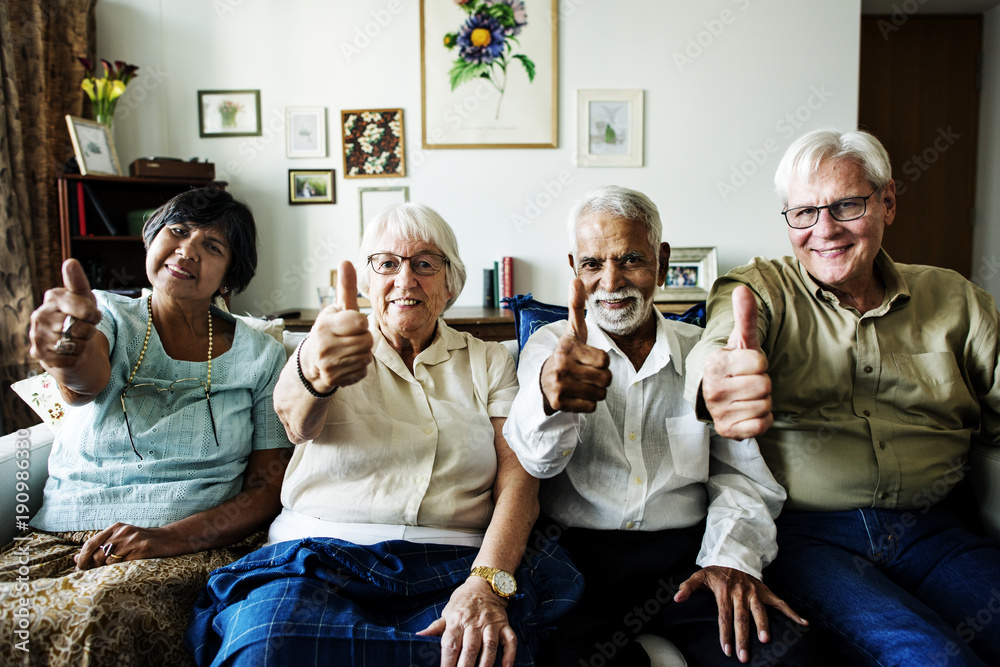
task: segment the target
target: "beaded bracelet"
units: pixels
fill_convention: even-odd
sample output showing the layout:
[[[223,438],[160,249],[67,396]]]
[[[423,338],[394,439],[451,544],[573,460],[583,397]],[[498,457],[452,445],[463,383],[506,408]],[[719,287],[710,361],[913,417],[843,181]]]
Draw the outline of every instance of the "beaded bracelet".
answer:
[[[337,391],[338,387],[334,386],[329,392],[323,393],[317,391],[306,378],[302,369],[300,359],[301,348],[304,344],[305,340],[304,338],[296,350],[296,364],[299,377],[303,385],[310,394],[317,398],[329,398]]]

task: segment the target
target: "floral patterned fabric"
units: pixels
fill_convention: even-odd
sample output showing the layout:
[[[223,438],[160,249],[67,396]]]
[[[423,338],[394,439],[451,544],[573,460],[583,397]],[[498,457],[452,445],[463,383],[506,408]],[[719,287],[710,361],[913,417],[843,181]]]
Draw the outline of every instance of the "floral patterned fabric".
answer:
[[[195,664],[182,641],[197,594],[207,581],[210,572],[235,561],[265,544],[267,532],[261,531],[232,546],[171,558],[125,561],[85,571],[76,571],[73,557],[93,532],[49,533],[34,531],[22,534],[0,552],[0,651],[5,665],[42,665],[76,667],[119,665],[161,665],[173,667]]]

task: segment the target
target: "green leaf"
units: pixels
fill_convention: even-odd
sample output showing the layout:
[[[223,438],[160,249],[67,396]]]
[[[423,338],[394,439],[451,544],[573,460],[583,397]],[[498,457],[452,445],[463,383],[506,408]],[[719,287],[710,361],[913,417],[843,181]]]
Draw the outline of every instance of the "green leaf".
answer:
[[[449,73],[452,92],[462,84],[483,75],[488,72],[489,65],[481,63],[472,63],[459,58],[454,63],[452,68]]]
[[[521,61],[531,82],[534,79],[536,70],[535,64],[525,55],[521,54],[517,54],[512,56],[520,61]]]
[[[484,13],[496,19],[506,28],[512,28],[516,26],[513,9],[509,6],[505,4],[495,4],[486,7]]]

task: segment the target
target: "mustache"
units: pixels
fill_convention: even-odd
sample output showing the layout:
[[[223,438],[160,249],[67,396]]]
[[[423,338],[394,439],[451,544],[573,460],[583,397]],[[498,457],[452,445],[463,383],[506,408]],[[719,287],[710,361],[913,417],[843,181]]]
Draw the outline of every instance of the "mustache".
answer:
[[[634,298],[640,302],[644,299],[641,292],[638,288],[632,287],[627,287],[611,292],[598,288],[587,297],[588,305],[595,306],[601,301],[610,301]]]

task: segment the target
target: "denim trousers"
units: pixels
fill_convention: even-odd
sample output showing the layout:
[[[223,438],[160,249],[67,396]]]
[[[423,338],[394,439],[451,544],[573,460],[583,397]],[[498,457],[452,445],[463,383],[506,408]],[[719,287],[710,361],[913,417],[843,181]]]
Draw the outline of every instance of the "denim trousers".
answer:
[[[764,581],[815,625],[830,630],[855,651],[858,663],[877,665],[1000,665],[1000,543],[965,530],[953,514],[943,509],[893,510],[869,508],[834,512],[785,512],[777,519],[779,556],[764,572]]]

